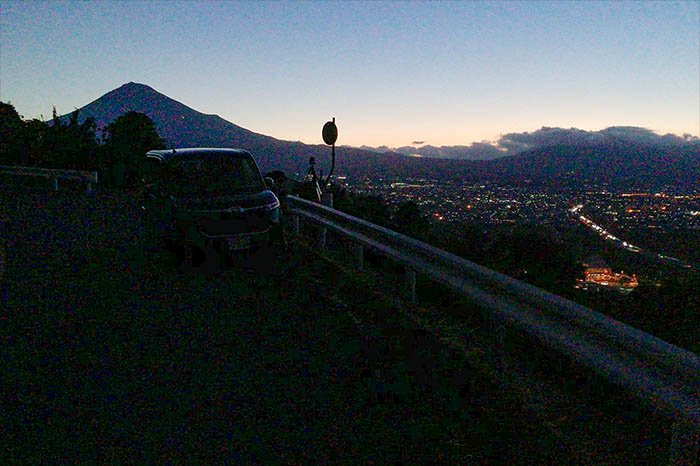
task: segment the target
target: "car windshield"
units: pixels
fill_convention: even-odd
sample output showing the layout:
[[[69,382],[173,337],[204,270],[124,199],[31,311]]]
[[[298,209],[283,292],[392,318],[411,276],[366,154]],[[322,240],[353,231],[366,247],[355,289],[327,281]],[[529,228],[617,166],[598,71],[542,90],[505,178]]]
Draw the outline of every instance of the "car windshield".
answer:
[[[207,155],[206,157],[180,160],[176,161],[172,167],[174,190],[182,194],[210,194],[214,193],[227,194],[232,194],[258,192],[265,189],[262,178],[253,160],[249,158],[226,155],[217,156]]]

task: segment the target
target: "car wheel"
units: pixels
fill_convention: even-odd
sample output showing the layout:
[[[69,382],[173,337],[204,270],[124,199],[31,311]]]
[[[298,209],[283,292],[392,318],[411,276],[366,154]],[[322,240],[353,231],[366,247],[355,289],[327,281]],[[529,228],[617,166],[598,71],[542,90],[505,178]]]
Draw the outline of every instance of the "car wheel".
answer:
[[[162,243],[164,248],[169,251],[174,252],[176,252],[181,247],[175,239],[170,237],[164,237],[166,238],[162,238]]]
[[[271,273],[273,271],[276,260],[276,251],[273,245],[268,242],[265,242],[258,245],[253,249],[250,252],[248,256],[249,267],[252,271],[265,274]]]

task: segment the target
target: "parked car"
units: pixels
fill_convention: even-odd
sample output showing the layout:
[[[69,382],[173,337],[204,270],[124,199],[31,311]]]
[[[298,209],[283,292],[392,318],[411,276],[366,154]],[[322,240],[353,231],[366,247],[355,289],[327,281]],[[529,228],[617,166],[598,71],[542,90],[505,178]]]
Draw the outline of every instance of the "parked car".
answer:
[[[252,155],[245,150],[220,148],[184,148],[178,149],[149,151],[146,155],[146,167],[144,171],[144,208],[149,236],[156,241],[161,239],[168,247],[184,250],[186,264],[197,266],[207,261],[216,266],[224,259],[240,251],[254,251],[267,248],[271,240],[281,236],[279,200],[271,190],[273,180],[264,180]]]

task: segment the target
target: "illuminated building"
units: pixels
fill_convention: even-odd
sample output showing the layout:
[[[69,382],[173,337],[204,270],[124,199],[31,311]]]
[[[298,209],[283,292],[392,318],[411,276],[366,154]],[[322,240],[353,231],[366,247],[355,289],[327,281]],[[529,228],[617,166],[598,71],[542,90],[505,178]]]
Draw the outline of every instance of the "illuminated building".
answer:
[[[586,289],[600,287],[607,287],[614,288],[623,293],[628,293],[638,286],[638,281],[636,275],[628,275],[623,272],[613,272],[611,268],[599,257],[592,257],[583,262],[583,266],[585,267],[583,279],[578,279],[575,288],[582,289]]]

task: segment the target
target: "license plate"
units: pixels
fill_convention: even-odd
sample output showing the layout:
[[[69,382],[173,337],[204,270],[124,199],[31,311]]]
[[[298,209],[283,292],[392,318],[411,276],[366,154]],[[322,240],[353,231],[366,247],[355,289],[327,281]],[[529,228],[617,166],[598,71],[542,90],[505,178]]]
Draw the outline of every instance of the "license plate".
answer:
[[[228,247],[230,251],[245,249],[249,248],[251,245],[251,238],[247,236],[242,236],[240,237],[227,238]]]

